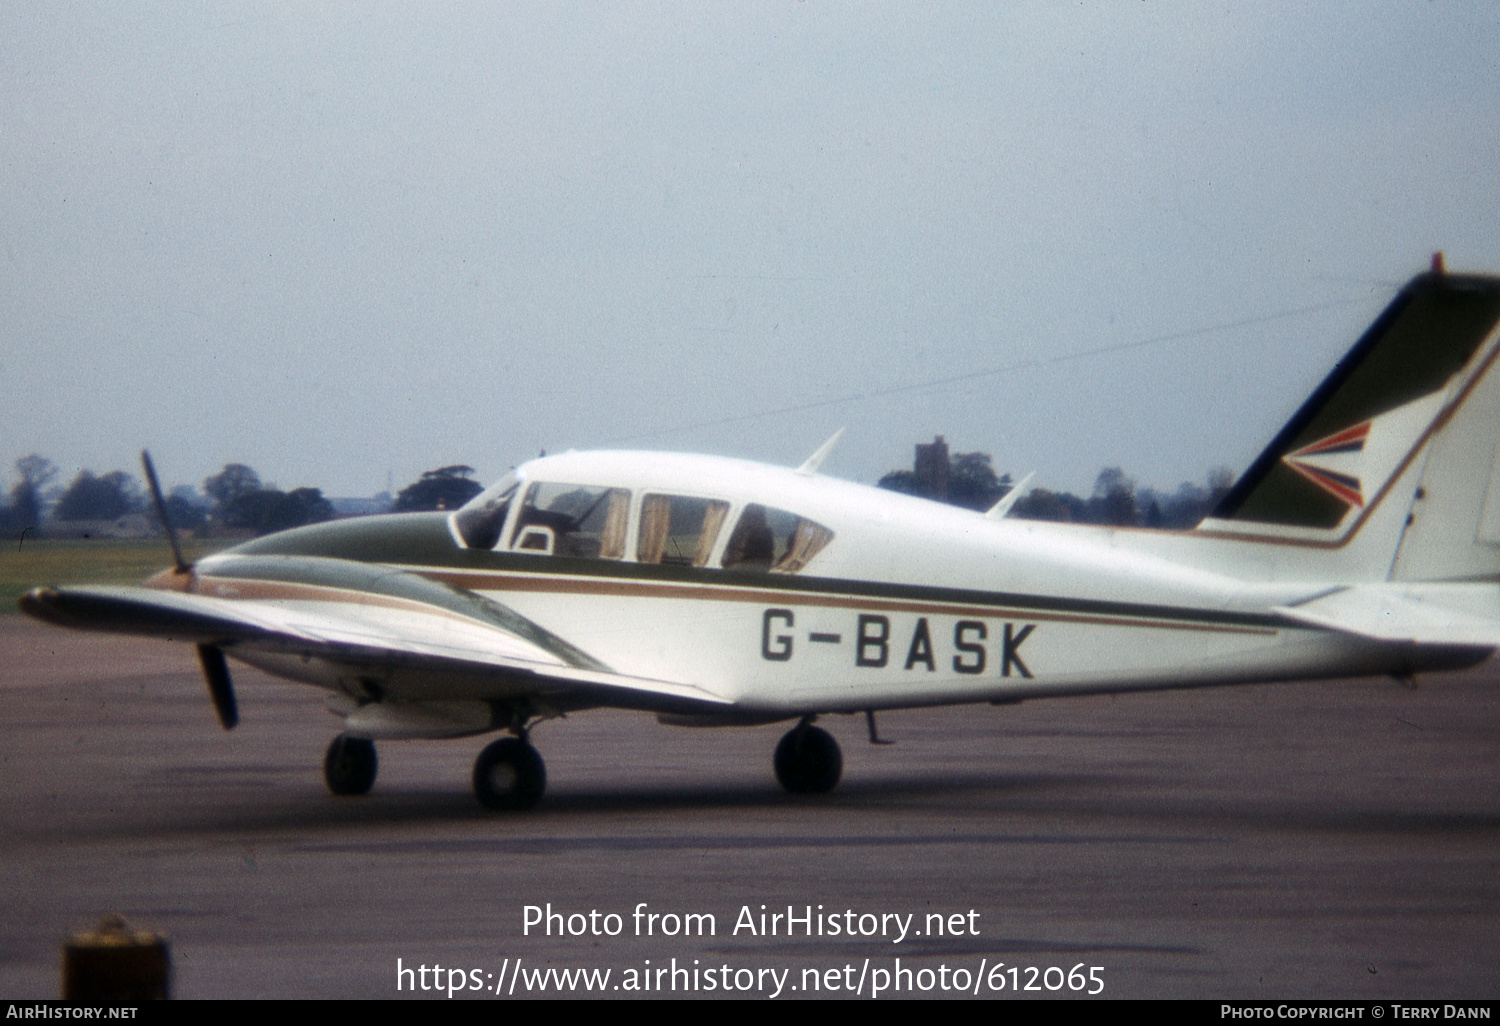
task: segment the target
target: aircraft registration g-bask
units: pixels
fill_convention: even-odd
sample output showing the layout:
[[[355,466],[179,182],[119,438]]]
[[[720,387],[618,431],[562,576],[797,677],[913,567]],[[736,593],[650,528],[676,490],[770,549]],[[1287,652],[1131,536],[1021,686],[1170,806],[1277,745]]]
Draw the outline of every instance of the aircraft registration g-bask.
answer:
[[[336,521],[270,535],[162,572],[139,587],[36,588],[20,600],[25,612],[58,625],[178,639],[195,644],[223,726],[238,720],[225,656],[322,689],[343,726],[325,758],[326,783],[335,794],[367,793],[376,777],[375,740],[509,733],[479,753],[472,779],[480,802],[499,810],[532,807],[544,792],[545,768],[528,735],[536,721],[601,706],[642,711],[673,725],[723,726],[796,721],[774,752],[776,776],[789,792],[828,792],[842,775],[839,745],[812,721],[826,713],[869,713],[889,709],[1144,690],[1449,670],[1482,662],[1500,643],[1500,278],[1445,274],[1439,264],[1407,285],[1206,519],[1192,531],[1121,529],[1004,519],[1011,497],[985,515],[818,475],[831,441],[797,470],[713,457],[639,452],[570,453],[527,462],[458,510]]]

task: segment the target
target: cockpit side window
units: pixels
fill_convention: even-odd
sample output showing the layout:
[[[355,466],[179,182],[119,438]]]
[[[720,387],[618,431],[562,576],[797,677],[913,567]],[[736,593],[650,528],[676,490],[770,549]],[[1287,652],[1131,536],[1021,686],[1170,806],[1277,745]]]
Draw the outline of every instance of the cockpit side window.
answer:
[[[499,490],[491,489],[463,506],[453,516],[453,522],[465,545],[472,549],[493,549],[498,542],[512,501],[518,486],[513,480],[509,487]]]
[[[751,503],[745,508],[727,542],[722,562],[724,568],[794,573],[800,571],[833,538],[833,533],[821,525],[788,512]]]
[[[624,555],[630,496],[629,490],[591,486],[537,482],[528,488],[517,519],[513,547],[516,551],[584,558],[622,559]]]
[[[643,499],[637,554],[638,562],[698,566],[705,565],[729,510],[728,502],[691,497],[649,494]]]

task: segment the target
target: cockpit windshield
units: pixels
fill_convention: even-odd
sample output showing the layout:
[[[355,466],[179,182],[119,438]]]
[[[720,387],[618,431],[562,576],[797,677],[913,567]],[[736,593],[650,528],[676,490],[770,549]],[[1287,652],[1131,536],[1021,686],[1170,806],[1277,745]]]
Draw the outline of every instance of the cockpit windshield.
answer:
[[[453,515],[453,524],[466,546],[473,549],[491,549],[498,543],[509,509],[510,503],[519,485],[519,478],[512,472],[500,481],[469,501]]]
[[[626,488],[524,479],[523,473],[513,472],[452,514],[452,527],[465,546],[472,549],[502,549],[516,553],[698,567],[715,565],[727,569],[792,574],[800,572],[835,537],[830,529],[789,511],[754,503],[742,507],[726,540],[723,532],[734,506],[720,499],[649,491],[636,497]]]

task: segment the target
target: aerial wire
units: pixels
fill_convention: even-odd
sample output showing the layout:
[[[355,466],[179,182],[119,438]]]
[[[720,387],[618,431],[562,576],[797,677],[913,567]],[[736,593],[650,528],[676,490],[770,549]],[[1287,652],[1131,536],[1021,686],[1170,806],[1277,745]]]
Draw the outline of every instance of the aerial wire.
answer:
[[[1366,297],[1359,296],[1298,307],[1261,315],[1048,357],[1023,359],[1000,366],[794,404],[772,409],[712,419],[610,439],[605,444],[631,442],[842,405],[854,402],[922,391],[1001,375],[1021,370],[1041,368],[1164,344],[1316,313],[1364,302]]]

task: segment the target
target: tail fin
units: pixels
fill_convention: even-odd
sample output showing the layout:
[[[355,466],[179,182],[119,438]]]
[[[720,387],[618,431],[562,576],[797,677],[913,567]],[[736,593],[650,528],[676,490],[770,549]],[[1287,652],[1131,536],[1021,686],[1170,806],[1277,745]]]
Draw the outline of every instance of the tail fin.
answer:
[[[1500,578],[1500,371],[1491,372],[1500,348],[1500,278],[1444,274],[1436,268],[1409,283],[1232,488],[1199,530],[1209,534],[1307,547],[1334,556],[1341,574],[1355,580],[1438,580]]]

